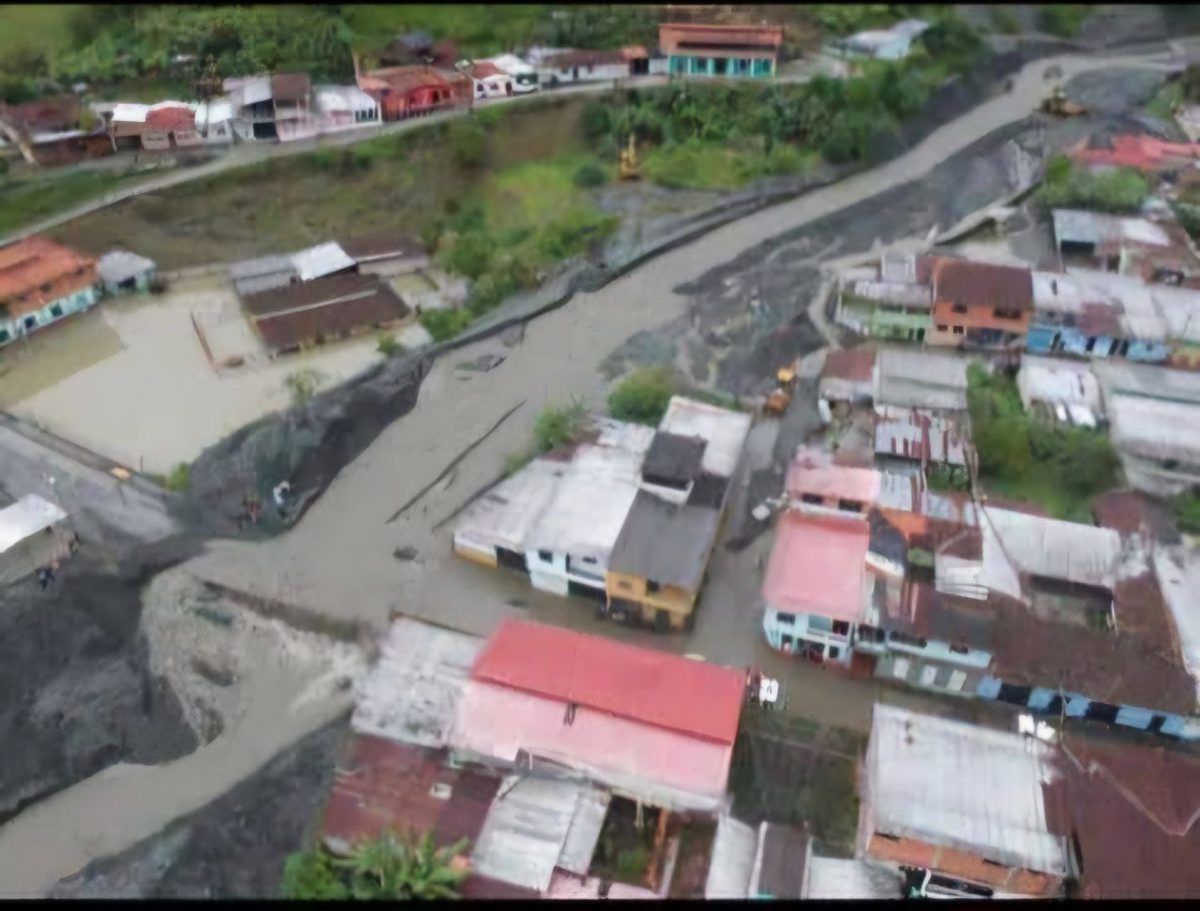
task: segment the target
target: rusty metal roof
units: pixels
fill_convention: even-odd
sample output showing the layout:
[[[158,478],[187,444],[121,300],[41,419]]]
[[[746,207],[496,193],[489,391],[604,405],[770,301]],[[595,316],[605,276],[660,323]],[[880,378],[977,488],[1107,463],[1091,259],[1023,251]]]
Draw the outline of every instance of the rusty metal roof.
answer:
[[[936,265],[933,271],[934,299],[967,305],[1026,311],[1033,310],[1033,293],[1030,269],[964,260],[943,260]]]

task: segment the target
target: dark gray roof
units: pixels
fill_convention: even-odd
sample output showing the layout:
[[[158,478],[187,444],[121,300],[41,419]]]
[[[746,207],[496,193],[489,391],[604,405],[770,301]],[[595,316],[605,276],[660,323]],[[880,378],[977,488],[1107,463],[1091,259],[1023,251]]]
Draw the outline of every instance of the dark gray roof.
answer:
[[[639,491],[621,529],[609,559],[608,570],[641,577],[663,585],[673,585],[694,592],[699,589],[709,554],[716,535],[720,514],[717,510],[702,507],[672,504],[644,491]]]
[[[688,496],[687,504],[691,506],[700,506],[718,510],[722,508],[729,484],[729,479],[703,472],[695,482]]]
[[[779,899],[803,899],[802,893],[809,836],[802,829],[770,823],[764,826],[761,869],[757,893]]]
[[[702,458],[707,442],[702,436],[685,436],[662,431],[657,431],[643,463],[642,472],[645,478],[658,478],[683,482],[690,482],[699,476]]]
[[[872,509],[869,515],[870,541],[869,548],[871,552],[902,566],[906,566],[907,561],[908,543],[903,533],[893,525],[877,510]]]

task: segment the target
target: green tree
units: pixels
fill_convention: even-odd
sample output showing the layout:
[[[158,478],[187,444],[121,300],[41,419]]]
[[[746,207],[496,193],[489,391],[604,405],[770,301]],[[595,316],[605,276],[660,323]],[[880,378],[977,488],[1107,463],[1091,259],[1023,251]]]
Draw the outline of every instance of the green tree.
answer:
[[[604,169],[598,162],[588,161],[579,167],[573,176],[573,183],[582,188],[592,188],[600,186],[606,183],[608,178]]]
[[[675,389],[674,379],[670,367],[658,366],[644,366],[636,369],[615,386],[608,398],[609,413],[614,419],[656,426],[662,420]]]
[[[381,334],[377,341],[377,352],[386,358],[390,358],[398,355],[403,352],[403,347],[393,335],[389,334]]]
[[[281,893],[284,898],[295,900],[343,900],[351,897],[350,891],[342,879],[333,859],[325,850],[319,848],[311,851],[293,853],[286,859],[281,887]]]

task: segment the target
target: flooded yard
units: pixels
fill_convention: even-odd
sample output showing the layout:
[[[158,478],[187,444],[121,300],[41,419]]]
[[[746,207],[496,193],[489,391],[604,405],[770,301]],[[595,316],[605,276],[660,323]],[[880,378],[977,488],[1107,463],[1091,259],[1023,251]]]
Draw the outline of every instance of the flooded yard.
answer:
[[[165,474],[181,462],[190,462],[206,447],[245,424],[290,403],[284,379],[297,370],[312,368],[321,374],[320,389],[346,379],[378,359],[374,334],[273,360],[267,357],[238,311],[236,297],[224,276],[210,276],[177,282],[167,294],[106,301],[88,313],[42,332],[0,354],[0,405],[94,451],[143,471]],[[211,363],[200,342],[197,325],[202,327],[215,359]],[[232,355],[241,366],[220,366]]]

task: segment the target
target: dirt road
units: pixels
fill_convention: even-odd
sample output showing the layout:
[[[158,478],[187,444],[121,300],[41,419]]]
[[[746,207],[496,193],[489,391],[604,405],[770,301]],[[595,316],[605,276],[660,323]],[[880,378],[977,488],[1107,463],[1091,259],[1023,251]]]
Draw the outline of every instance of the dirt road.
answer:
[[[450,556],[449,529],[434,526],[500,472],[506,456],[526,446],[538,409],[577,396],[597,405],[605,387],[599,369],[607,354],[636,332],[686,317],[688,298],[674,290],[758,245],[925,175],[948,157],[1004,125],[1025,118],[1047,90],[1042,75],[1047,66],[1059,65],[1066,77],[1085,70],[1146,64],[1147,57],[1092,59],[1067,57],[1037,61],[1020,72],[1012,92],[987,102],[882,167],[745,218],[648,263],[593,294],[580,294],[560,309],[531,323],[518,347],[509,350],[496,338],[440,359],[423,384],[416,408],[384,431],[364,454],[346,468],[293,531],[266,544],[219,543],[183,568],[201,577],[343,618],[383,624],[391,608],[485,635],[505,612],[520,611],[575,627],[591,623],[575,602],[537,598],[518,580],[463,564]],[[0,892],[35,895],[88,860],[123,848],[155,832],[180,813],[218,795],[328,715],[314,711],[287,714],[271,698],[206,749],[168,766],[146,769],[117,766],[20,815],[0,831]],[[741,579],[718,593],[724,605],[702,640],[710,661],[745,662],[754,632],[755,549],[742,554],[718,559],[736,564],[727,577]],[[516,405],[518,409],[448,477],[390,525],[388,518]],[[831,697],[823,708],[833,716],[854,707],[854,722],[871,702],[873,688],[847,684],[844,695]],[[507,355],[503,364],[484,374],[462,372],[455,366],[487,352]],[[644,639],[661,648],[696,651],[693,640],[674,638]],[[391,556],[395,547],[415,546],[418,559],[401,563]],[[604,633],[639,640],[642,635],[605,625]],[[831,249],[824,256],[854,252]]]

